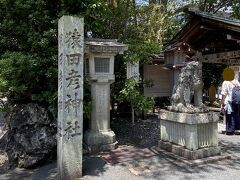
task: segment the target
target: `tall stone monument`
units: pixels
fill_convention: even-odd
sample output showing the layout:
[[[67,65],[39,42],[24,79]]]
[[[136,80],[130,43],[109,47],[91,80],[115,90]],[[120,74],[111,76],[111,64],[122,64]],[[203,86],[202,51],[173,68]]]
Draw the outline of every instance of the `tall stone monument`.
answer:
[[[83,114],[83,55],[84,27],[83,29],[84,22],[83,18],[79,18],[70,16],[63,16],[58,23],[58,46],[59,50],[58,57],[58,179],[65,180],[74,180],[82,176],[82,136]]]

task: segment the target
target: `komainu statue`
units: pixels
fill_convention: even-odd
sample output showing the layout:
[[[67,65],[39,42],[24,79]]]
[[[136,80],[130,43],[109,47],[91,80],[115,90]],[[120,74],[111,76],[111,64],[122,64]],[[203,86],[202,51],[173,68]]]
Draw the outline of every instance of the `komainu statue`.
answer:
[[[174,88],[173,94],[171,98],[171,106],[168,107],[169,110],[174,111],[190,113],[201,112],[206,112],[207,110],[202,101],[202,93],[203,83],[201,79],[201,68],[199,62],[195,61],[191,61],[186,64],[186,66],[181,69],[181,73],[179,75],[178,84]],[[194,102],[192,105],[192,98],[194,98]]]

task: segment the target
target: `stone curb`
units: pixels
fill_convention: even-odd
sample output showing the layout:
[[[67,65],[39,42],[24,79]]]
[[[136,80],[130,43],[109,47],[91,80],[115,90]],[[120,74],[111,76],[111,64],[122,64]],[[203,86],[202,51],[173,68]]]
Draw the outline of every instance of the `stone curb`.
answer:
[[[189,160],[180,156],[177,155],[171,152],[166,151],[158,147],[153,147],[151,148],[155,153],[160,155],[160,154],[168,156],[170,158],[172,158],[172,160],[168,159],[169,160],[173,163],[181,166],[182,165],[178,163],[180,162],[184,164],[183,165],[191,166],[191,167],[195,166],[204,165],[202,164],[212,163],[217,161],[233,159],[231,155],[227,155],[225,154],[213,156],[195,160]]]

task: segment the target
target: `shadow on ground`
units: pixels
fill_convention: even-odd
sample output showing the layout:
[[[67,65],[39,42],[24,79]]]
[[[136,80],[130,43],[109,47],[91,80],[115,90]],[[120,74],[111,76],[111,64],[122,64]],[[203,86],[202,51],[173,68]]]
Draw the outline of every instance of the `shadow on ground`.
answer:
[[[150,179],[222,179],[239,179],[240,165],[240,135],[228,136],[219,133],[219,143],[222,148],[222,153],[232,155],[232,159],[220,161],[199,166],[191,167],[181,162],[161,154],[157,154],[153,156],[131,160],[114,164],[109,164],[97,155],[88,156],[84,156],[83,161],[83,171],[84,179],[109,179],[120,180],[129,179],[133,180]],[[115,132],[120,145],[133,145],[139,148],[149,148],[156,145],[159,138],[159,120],[156,118],[152,118],[145,120],[140,120],[136,121],[136,125],[132,126],[130,121],[126,120],[120,120],[112,123]],[[0,164],[0,180],[10,180],[20,179],[27,180],[31,179],[38,180],[51,180],[56,179],[57,171],[56,162],[52,163],[36,169],[28,170],[15,169],[10,171],[6,171],[6,164]]]

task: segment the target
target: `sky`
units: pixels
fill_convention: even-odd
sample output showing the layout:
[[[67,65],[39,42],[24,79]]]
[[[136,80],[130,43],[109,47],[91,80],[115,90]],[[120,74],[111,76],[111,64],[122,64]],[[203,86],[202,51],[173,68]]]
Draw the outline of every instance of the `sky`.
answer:
[[[177,4],[175,5],[180,6],[184,4],[189,3],[190,0],[176,0],[174,1],[169,1],[172,3]],[[136,0],[136,3],[140,5],[148,5],[149,4],[148,1],[150,0]]]
[[[136,3],[140,5],[148,5],[148,0],[136,0]]]

